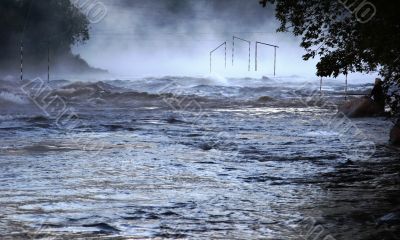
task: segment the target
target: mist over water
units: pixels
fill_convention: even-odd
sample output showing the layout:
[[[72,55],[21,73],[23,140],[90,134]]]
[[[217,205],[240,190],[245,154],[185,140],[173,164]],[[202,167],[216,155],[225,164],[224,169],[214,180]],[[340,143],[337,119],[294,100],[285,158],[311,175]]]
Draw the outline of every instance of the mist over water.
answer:
[[[301,76],[308,79],[316,79],[315,75],[317,59],[306,62],[301,59],[305,51],[299,47],[300,39],[292,36],[288,33],[277,33],[278,23],[274,15],[273,8],[264,9],[255,1],[224,0],[176,1],[172,0],[162,1],[128,1],[118,0],[111,3],[104,2],[109,14],[100,23],[93,25],[91,32],[92,36],[87,45],[76,47],[74,51],[82,55],[90,64],[110,71],[111,75],[117,78],[165,76],[189,76],[252,77],[273,76],[274,70],[274,48],[260,45],[258,53],[258,72],[255,71],[255,42],[259,41],[276,45],[280,47],[277,51],[277,76]],[[248,44],[236,39],[235,56],[235,63],[232,67],[232,36],[240,37],[252,42],[250,56],[251,68],[248,72]],[[225,52],[223,47],[213,53],[212,73],[210,73],[210,51],[227,40],[227,65],[225,69]],[[351,74],[348,79],[353,80],[372,82],[375,76],[366,76],[359,74]]]
[[[85,45],[75,46],[73,51],[94,67],[109,70],[109,75],[69,75],[51,72],[51,80],[30,77],[37,73],[29,72],[21,82],[10,76],[0,80],[0,239],[39,239],[43,237],[62,239],[95,239],[103,237],[109,239],[318,239],[376,239],[383,232],[399,237],[398,227],[382,226],[378,223],[393,221],[385,215],[399,203],[400,164],[398,150],[388,144],[390,122],[385,117],[348,119],[338,113],[338,105],[345,103],[345,84],[343,75],[338,79],[324,79],[320,90],[319,80],[314,75],[316,61],[304,62],[298,39],[287,34],[274,32],[278,25],[271,8],[263,9],[256,0],[133,0],[104,1],[108,15],[100,22],[92,25],[91,38]],[[374,75],[351,74],[346,98],[353,99],[370,94]],[[273,76],[273,48],[259,46],[259,72],[254,71],[254,41],[260,41],[278,45],[277,75]],[[251,52],[251,70],[248,72],[248,44],[240,41],[236,42],[234,67],[232,64],[232,35],[252,41]],[[211,74],[209,52],[227,40],[226,70],[224,47],[214,52]],[[316,230],[323,229],[323,234],[306,232],[304,226]]]
[[[91,23],[89,41],[84,44],[75,44],[71,50],[78,56],[72,56],[69,52],[69,47],[64,47],[67,57],[61,56],[56,52],[57,43],[53,42],[49,49],[50,69],[51,79],[88,80],[127,79],[146,77],[177,76],[216,77],[245,77],[260,78],[264,76],[272,77],[274,72],[274,48],[260,45],[258,50],[258,72],[255,71],[255,42],[257,41],[278,45],[277,54],[277,76],[284,77],[298,76],[308,80],[316,80],[315,76],[317,59],[306,62],[301,59],[305,51],[299,47],[300,39],[288,33],[276,33],[279,24],[274,15],[274,7],[262,8],[256,0],[241,1],[237,0],[201,0],[195,1],[161,0],[150,1],[140,0],[131,1],[123,0],[107,1],[93,0],[88,2],[101,5],[104,9],[103,18],[92,20],[91,8],[84,7],[83,1],[75,0],[74,3],[83,14],[88,16]],[[47,55],[46,40],[57,38],[50,33],[39,34],[40,40],[25,38],[24,59],[24,78],[47,77]],[[18,79],[20,72],[20,40],[11,39],[7,50],[12,58],[9,69],[0,69],[0,78]],[[26,31],[35,33],[35,27],[46,28],[46,21],[39,20],[48,16],[42,11],[49,7],[46,1],[34,1],[32,5],[36,11],[36,15],[21,16],[21,22],[26,24]],[[247,43],[236,39],[234,65],[232,63],[232,39],[233,35],[251,41],[250,61],[251,67],[248,72],[249,53]],[[348,77],[353,80],[372,82],[375,76],[365,76],[357,74]],[[210,51],[226,41],[226,69],[225,65],[225,49],[223,46],[212,54],[212,70],[210,74]],[[62,29],[62,21],[51,28]],[[40,51],[31,46],[36,42],[41,47]],[[70,29],[66,27],[58,33],[62,35]],[[40,57],[36,57],[34,50],[39,52]],[[107,70],[110,74],[104,74],[101,69]],[[31,4],[26,4],[27,11]],[[33,23],[40,22],[38,26]],[[342,75],[339,80],[344,80]]]
[[[299,75],[312,76],[315,71],[315,61],[303,62],[301,57],[303,53],[299,46],[299,40],[287,34],[276,33],[277,23],[273,14],[273,9],[264,9],[260,7],[257,1],[170,1],[125,1],[119,0],[112,3],[104,3],[108,10],[108,16],[101,22],[92,26],[91,39],[86,45],[78,47],[74,50],[95,66],[110,70],[112,74],[122,76],[151,76],[174,75],[182,76],[209,75],[209,52],[227,40],[227,68],[225,68],[223,47],[213,54],[213,75],[242,77],[247,76],[257,77],[265,75],[273,75],[273,48],[259,46],[259,72],[254,72],[255,52],[255,40],[278,45],[277,71],[278,75]],[[251,71],[248,73],[248,47],[247,43],[236,40],[235,66],[232,66],[232,35],[252,41],[251,52]]]

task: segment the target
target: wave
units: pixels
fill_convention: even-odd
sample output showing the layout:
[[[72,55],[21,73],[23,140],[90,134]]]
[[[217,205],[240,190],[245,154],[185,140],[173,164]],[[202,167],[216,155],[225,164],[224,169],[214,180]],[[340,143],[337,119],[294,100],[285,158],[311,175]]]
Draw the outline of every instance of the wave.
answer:
[[[88,103],[93,105],[128,104],[133,102],[131,101],[160,101],[165,98],[169,98],[173,95],[169,93],[158,93],[141,92],[122,87],[111,85],[111,84],[102,82],[90,83],[77,82],[64,86],[57,90],[53,91],[52,95],[61,97],[68,102],[75,103],[82,103],[80,104]]]
[[[49,87],[42,95],[56,96],[61,98],[67,103],[80,106],[102,106],[106,105],[125,106],[141,106],[158,105],[163,104],[163,100],[174,98],[189,101],[194,100],[205,103],[209,103],[209,106],[216,106],[233,103],[236,104],[246,103],[253,104],[267,104],[293,105],[293,99],[310,96],[313,92],[319,91],[317,84],[304,84],[304,82],[288,81],[284,79],[271,79],[267,78],[255,79],[248,78],[228,79],[207,78],[201,77],[171,77],[150,78],[131,80],[114,80],[94,82],[75,82],[64,80],[52,81]],[[30,103],[29,99],[21,93],[18,83],[7,81],[0,81],[0,104],[6,105],[11,104],[26,105]],[[345,93],[343,90],[336,82],[331,84],[328,81],[324,87],[324,92],[326,96],[339,96]],[[367,93],[370,85],[354,85],[349,87],[349,92],[355,95]]]
[[[7,91],[0,91],[0,105],[3,101],[3,104],[12,103],[10,104],[24,105],[29,103],[30,101],[25,97],[17,95],[18,94],[11,93]]]

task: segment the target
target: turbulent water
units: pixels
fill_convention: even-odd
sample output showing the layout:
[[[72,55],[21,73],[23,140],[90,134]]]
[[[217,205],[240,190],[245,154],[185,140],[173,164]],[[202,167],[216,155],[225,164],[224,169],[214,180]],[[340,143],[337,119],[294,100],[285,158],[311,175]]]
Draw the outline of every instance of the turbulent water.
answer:
[[[391,122],[384,118],[350,120],[338,115],[336,105],[345,99],[343,83],[328,82],[324,85],[322,98],[318,86],[291,78],[235,79],[191,78],[165,77],[134,80],[119,80],[87,83],[58,80],[47,84],[39,79],[21,82],[0,81],[0,239],[139,238],[230,239],[400,239],[397,221],[386,214],[396,214],[399,210],[400,159],[398,150],[387,145]],[[367,94],[371,85],[359,84],[350,86],[350,95]]]

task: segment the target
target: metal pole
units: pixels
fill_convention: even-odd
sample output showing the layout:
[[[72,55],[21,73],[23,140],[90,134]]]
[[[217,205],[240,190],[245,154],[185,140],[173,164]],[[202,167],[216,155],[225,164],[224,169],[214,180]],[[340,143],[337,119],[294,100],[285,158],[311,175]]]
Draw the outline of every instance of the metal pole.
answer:
[[[239,37],[233,36],[233,46],[232,53],[234,53],[235,49],[234,50],[235,46],[235,39],[237,39],[248,43],[249,45],[249,67],[248,71],[250,71],[251,65],[251,41],[244,39]],[[232,67],[234,63],[234,54],[232,54]]]
[[[48,79],[48,83],[50,83],[50,44],[48,41],[48,77],[47,75]]]
[[[276,76],[276,55],[277,49],[278,48],[274,47],[274,76]]]
[[[258,63],[258,56],[257,58],[258,50],[258,44],[266,45],[267,46],[274,47],[275,51],[274,52],[274,76],[276,76],[276,52],[278,47],[279,49],[279,46],[265,43],[261,42],[256,42],[256,51],[255,62],[256,60],[255,65],[255,69],[257,72],[258,65],[257,67]]]
[[[251,66],[251,42],[249,42],[249,58],[248,69],[249,73],[251,69],[250,70]]]
[[[24,49],[24,45],[23,40],[21,40],[20,45],[20,80],[23,81],[23,61]]]
[[[320,82],[320,94],[322,97],[322,77],[321,75]]]
[[[212,53],[214,52],[224,45],[225,45],[225,67],[226,69],[227,61],[227,42],[225,42],[223,43],[216,48],[210,52],[210,72],[212,72]]]
[[[227,42],[225,42],[225,70],[227,67]]]
[[[235,36],[233,36],[233,40],[232,51],[232,66],[234,66],[234,56],[235,42]]]
[[[210,74],[212,71],[212,53],[210,53]]]
[[[256,42],[255,51],[255,70],[256,72],[258,67],[257,66],[258,62],[257,58],[258,54],[258,42]]]
[[[347,100],[348,96],[348,74],[346,71],[346,79],[345,94],[345,100]]]

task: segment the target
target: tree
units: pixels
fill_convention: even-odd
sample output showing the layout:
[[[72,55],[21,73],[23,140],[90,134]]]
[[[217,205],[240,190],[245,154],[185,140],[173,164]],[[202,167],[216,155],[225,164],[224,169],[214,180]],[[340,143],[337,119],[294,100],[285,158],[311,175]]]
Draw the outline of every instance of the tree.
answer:
[[[89,39],[89,22],[86,16],[68,0],[2,0],[0,3],[0,12],[1,16],[0,27],[0,52],[3,52],[0,56],[0,62],[3,68],[15,64],[19,57],[18,55],[20,42],[23,41],[25,48],[29,52],[26,57],[30,62],[39,64],[47,59],[47,50],[49,46],[54,56],[72,59],[77,58],[71,54],[71,48],[74,44],[83,43]]]
[[[400,6],[400,1],[391,1],[393,2],[374,0],[364,1],[356,0],[262,0],[259,2],[265,6],[270,3],[275,5],[277,18],[281,24],[278,31],[283,32],[291,32],[295,35],[302,37],[301,45],[306,51],[303,57],[306,61],[319,55],[320,60],[317,66],[317,76],[331,76],[336,77],[340,74],[346,74],[352,72],[368,72],[378,71],[384,79],[387,99],[394,114],[400,114],[400,16],[397,12]]]

